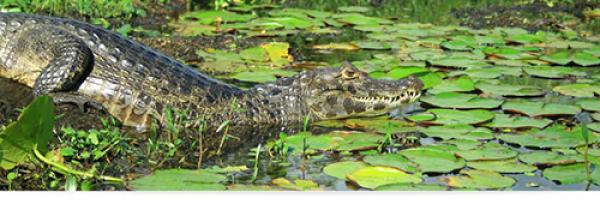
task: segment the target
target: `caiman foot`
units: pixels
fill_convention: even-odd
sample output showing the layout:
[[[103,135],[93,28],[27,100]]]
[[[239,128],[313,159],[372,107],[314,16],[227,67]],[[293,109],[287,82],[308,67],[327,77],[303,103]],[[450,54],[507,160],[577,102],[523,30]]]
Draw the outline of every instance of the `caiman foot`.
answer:
[[[103,112],[107,112],[104,107],[100,104],[88,98],[89,97],[79,95],[75,93],[64,93],[60,92],[62,93],[50,93],[49,96],[51,96],[54,100],[55,104],[59,107],[63,106],[64,105],[72,105],[76,107],[81,111],[85,113],[87,113],[95,111]]]

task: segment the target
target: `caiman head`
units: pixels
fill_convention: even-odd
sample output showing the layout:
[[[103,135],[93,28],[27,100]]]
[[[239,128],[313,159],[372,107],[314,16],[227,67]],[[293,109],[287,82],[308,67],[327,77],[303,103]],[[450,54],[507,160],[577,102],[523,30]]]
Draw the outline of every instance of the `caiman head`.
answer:
[[[373,79],[366,73],[358,69],[348,62],[344,62],[340,68],[334,69],[324,69],[306,72],[299,75],[295,81],[296,87],[303,87],[299,89],[304,98],[305,106],[317,120],[322,120],[381,115],[416,101],[421,94],[421,90],[423,86],[423,82],[416,77],[412,76],[399,80]]]

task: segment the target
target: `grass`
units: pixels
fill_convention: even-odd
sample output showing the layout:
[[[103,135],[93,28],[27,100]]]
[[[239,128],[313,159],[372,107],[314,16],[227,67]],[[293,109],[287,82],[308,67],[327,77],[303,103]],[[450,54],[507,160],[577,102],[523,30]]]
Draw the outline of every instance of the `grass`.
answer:
[[[120,18],[129,19],[135,16],[145,16],[146,12],[142,8],[145,1],[127,0],[5,0],[0,3],[0,9],[4,11],[15,12],[38,13],[46,13],[57,16],[76,16],[92,18]]]

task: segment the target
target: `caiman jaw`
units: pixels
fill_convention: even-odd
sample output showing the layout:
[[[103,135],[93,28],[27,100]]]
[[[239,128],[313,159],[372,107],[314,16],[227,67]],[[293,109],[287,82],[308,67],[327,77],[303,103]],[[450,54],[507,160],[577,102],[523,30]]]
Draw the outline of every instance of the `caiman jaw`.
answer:
[[[352,96],[354,100],[366,103],[373,103],[371,104],[380,103],[384,103],[391,107],[404,105],[405,104],[414,102],[419,98],[421,94],[420,91],[417,91],[413,89],[409,89],[397,95],[387,96]]]

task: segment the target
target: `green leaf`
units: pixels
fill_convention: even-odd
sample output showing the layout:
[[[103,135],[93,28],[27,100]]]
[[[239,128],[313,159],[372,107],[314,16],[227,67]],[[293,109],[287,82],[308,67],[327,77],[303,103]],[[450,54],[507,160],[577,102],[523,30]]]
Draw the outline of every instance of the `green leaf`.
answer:
[[[387,185],[380,186],[374,189],[377,191],[445,191],[449,189],[447,187],[436,184],[389,184]]]
[[[335,177],[342,180],[347,180],[347,176],[351,173],[357,170],[368,166],[368,165],[362,162],[354,161],[345,161],[341,162],[338,162],[329,164],[323,168],[323,173],[330,176]]]
[[[405,173],[405,172],[394,168],[386,167],[372,166],[374,167],[365,167],[355,171],[349,175],[347,178],[362,187],[370,189],[374,189],[380,186],[389,184],[402,183],[412,183],[416,184],[421,182],[421,178],[419,176]]]
[[[417,172],[417,165],[414,163],[410,161],[401,155],[397,154],[384,154],[380,155],[374,155],[364,156],[363,161],[370,164],[370,165],[377,166],[383,166],[397,168],[404,171],[409,172]]]
[[[519,116],[513,116],[506,114],[496,114],[495,119],[490,122],[483,125],[485,126],[495,128],[524,128],[528,127],[543,128],[547,126],[552,123],[552,120],[546,119],[535,119],[527,117]]]
[[[532,76],[547,78],[551,78],[555,79],[566,78],[570,76],[574,76],[579,77],[585,76],[588,74],[585,72],[576,70],[576,69],[568,67],[546,66],[536,66],[532,67],[523,67],[523,71]]]
[[[546,55],[539,58],[542,60],[547,61],[553,63],[553,64],[564,65],[569,64],[567,63],[571,62],[570,53],[566,51],[560,51],[562,52],[558,52],[548,55]]]
[[[516,134],[504,134],[497,136],[499,139],[504,141],[508,143],[517,144],[527,147],[548,148],[571,148],[583,145],[585,145],[585,142],[581,136],[581,127],[577,127],[571,130],[567,130],[567,128],[561,125],[554,125],[542,130],[534,129]],[[598,134],[590,134],[590,139],[591,143],[595,143],[599,139]]]
[[[445,179],[447,184],[452,187],[464,188],[473,189],[500,189],[507,188],[513,186],[516,182],[513,178],[504,176],[496,172],[491,171],[477,170],[460,170],[462,175],[456,176],[450,176]]]
[[[226,177],[222,175],[208,172],[201,170],[168,169],[166,170],[159,170],[148,176],[133,180],[129,183],[134,190],[143,191],[200,191],[204,190],[209,191],[215,191],[226,190],[225,186],[219,183],[226,181]]]
[[[431,121],[427,121],[427,123],[434,124],[477,124],[492,120],[494,118],[495,114],[489,111],[485,110],[475,109],[477,110],[462,110],[440,109],[430,109],[425,113],[430,113],[436,116],[435,120]]]
[[[35,147],[44,154],[47,150],[47,146],[53,135],[52,129],[54,125],[54,102],[49,96],[39,96],[25,108],[16,121],[9,124],[4,131],[0,134],[2,142],[0,144],[0,148],[3,152],[2,159],[0,166],[5,169],[11,169],[16,165],[26,162],[32,154]]]
[[[563,185],[582,183],[587,181],[586,171],[585,164],[581,163],[573,164],[562,166],[557,166],[545,169],[544,168],[543,175],[544,177],[550,180],[556,181]],[[600,170],[597,169],[592,172],[591,171],[592,177],[599,178],[600,174]],[[597,182],[599,181],[594,181]]]
[[[457,78],[443,80],[441,83],[431,89],[428,90],[429,93],[435,94],[445,92],[466,92],[475,90],[475,85],[473,81],[473,80],[466,76],[465,76]]]
[[[342,12],[353,12],[364,13],[369,11],[370,9],[368,7],[356,6],[346,6],[342,7],[338,7],[337,9]]]
[[[523,162],[531,165],[542,166],[550,166],[559,165],[570,164],[578,162],[583,162],[584,160],[583,156],[579,155],[565,155],[557,152],[551,151],[533,151],[529,152],[523,153],[518,156],[519,160]]]
[[[419,148],[406,149],[399,152],[402,155],[418,165],[417,167],[421,172],[444,173],[453,171],[464,167],[466,162],[462,159],[457,157],[453,154],[446,151],[432,148],[418,147]]]
[[[554,87],[553,91],[557,92],[561,94],[569,96],[582,97],[593,97],[595,93],[599,95],[600,95],[600,86],[596,85],[586,84],[568,84],[566,85],[562,85]]]
[[[535,86],[516,85],[500,84],[493,84],[486,82],[481,81],[476,84],[476,88],[482,91],[487,94],[491,95],[500,96],[539,96],[544,94],[545,92],[541,89]]]
[[[216,22],[246,22],[250,20],[255,17],[253,15],[239,14],[231,12],[216,10],[212,11],[199,11],[189,12],[181,15],[180,19],[194,20],[201,24],[212,24]]]
[[[583,66],[589,66],[596,65],[600,64],[600,58],[596,57],[591,54],[583,52],[580,52],[576,53],[571,57],[574,63]]]
[[[508,148],[496,143],[485,143],[485,144],[475,149],[467,150],[460,150],[456,152],[457,155],[463,158],[468,161],[480,161],[499,160],[508,159],[516,157],[519,153],[509,148]]]
[[[456,125],[432,126],[431,126],[421,130],[421,132],[425,134],[430,137],[434,137],[439,138],[446,140],[455,139],[478,140],[493,139],[492,131],[486,128],[476,128],[472,126],[463,124],[454,124]]]
[[[600,112],[600,99],[596,98],[585,98],[581,99],[578,99],[576,103],[578,105],[585,110],[589,111],[593,111]]]
[[[278,186],[286,189],[297,190],[317,190],[318,188],[318,184],[311,180],[309,180],[295,179],[293,183],[288,180],[284,178],[277,178],[272,181],[273,183],[274,184]]]
[[[508,159],[510,160],[488,161],[478,161],[470,162],[472,161],[467,162],[467,166],[475,169],[493,171],[501,173],[523,173],[532,172],[538,169],[534,166],[520,163],[514,159]]]
[[[572,115],[578,114],[582,109],[574,105],[556,104],[546,103],[542,102],[524,101],[507,101],[502,107],[503,110],[509,112],[513,112],[527,115],[532,117],[547,116]]]
[[[477,60],[460,57],[455,57],[457,58],[451,58],[431,59],[427,61],[434,66],[447,67],[464,68],[485,66],[490,65],[485,61],[481,60]]]
[[[496,108],[501,105],[504,101],[495,99],[479,97],[474,94],[466,94],[450,92],[446,92],[430,96],[421,97],[420,99],[421,101],[432,105],[437,107],[448,108],[470,109],[474,108],[491,109]]]

